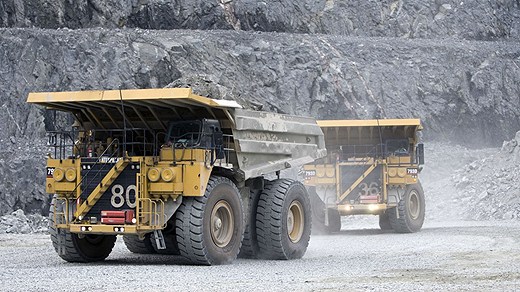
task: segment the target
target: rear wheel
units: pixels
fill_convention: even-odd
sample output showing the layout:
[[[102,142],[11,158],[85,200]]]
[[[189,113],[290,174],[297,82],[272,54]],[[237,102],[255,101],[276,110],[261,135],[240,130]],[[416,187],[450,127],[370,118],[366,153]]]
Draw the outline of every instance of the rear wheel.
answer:
[[[151,254],[156,253],[156,252],[152,244],[151,237],[151,233],[147,233],[142,240],[136,235],[125,235],[123,236],[123,240],[128,250],[133,253],[142,254]]]
[[[63,229],[59,229],[55,227],[55,219],[54,212],[55,208],[60,213],[64,208],[64,204],[59,204],[55,197],[53,198],[51,203],[49,215],[49,232],[51,236],[51,240],[56,251],[61,258],[69,262],[92,262],[101,261],[107,258],[111,252],[115,244],[116,239],[116,235],[100,235],[90,234],[81,236],[77,234],[71,233],[67,230]]]
[[[180,253],[178,246],[176,235],[175,220],[171,218],[167,223],[166,228],[162,232],[164,240],[165,245],[166,249],[158,249],[154,233],[151,233],[151,243],[153,248],[155,252],[159,254],[172,255],[179,255]]]
[[[297,259],[303,256],[307,248],[309,242],[311,230],[311,216],[310,201],[306,189],[301,183],[288,179],[279,179],[266,183],[266,184],[260,196],[257,209],[256,229],[259,249],[259,257],[267,259]]]
[[[233,182],[226,177],[211,176],[208,183],[204,196],[200,197],[185,197],[176,214],[176,236],[180,253],[184,258],[194,264],[210,265],[231,263],[237,257],[242,239],[244,227],[242,205],[238,190]]]
[[[245,258],[257,258],[259,249],[258,244],[256,230],[256,213],[260,191],[258,190],[251,190],[249,200],[249,214],[247,222],[246,222],[242,244],[238,257]]]
[[[422,227],[425,215],[425,206],[424,193],[421,185],[419,183],[411,185],[408,185],[404,195],[399,202],[397,207],[388,210],[391,225],[394,230],[399,233],[411,233],[419,231]]]

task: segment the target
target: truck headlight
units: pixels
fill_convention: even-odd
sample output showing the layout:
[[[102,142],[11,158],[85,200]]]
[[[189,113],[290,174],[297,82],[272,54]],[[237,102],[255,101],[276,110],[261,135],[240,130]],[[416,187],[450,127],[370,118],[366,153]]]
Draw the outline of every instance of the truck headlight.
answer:
[[[162,180],[169,182],[173,180],[175,176],[173,169],[169,168],[166,168],[162,170],[161,175]]]
[[[64,169],[59,168],[55,168],[54,172],[53,173],[53,177],[55,181],[59,181],[58,182],[63,180],[65,175],[64,171],[62,170]]]
[[[159,169],[155,168],[150,168],[148,172],[148,179],[153,182],[157,182],[161,176]]]
[[[67,181],[72,182],[76,180],[76,170],[73,168],[68,168],[65,172],[65,177]]]

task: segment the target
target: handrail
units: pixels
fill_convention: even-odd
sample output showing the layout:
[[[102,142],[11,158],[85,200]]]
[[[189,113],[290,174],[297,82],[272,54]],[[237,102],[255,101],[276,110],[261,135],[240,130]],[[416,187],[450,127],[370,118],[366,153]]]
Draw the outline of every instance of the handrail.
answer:
[[[90,186],[92,181],[96,178],[97,178],[100,173],[104,169],[107,164],[103,164],[102,168],[98,170],[94,177],[91,178],[88,176],[90,173],[94,168],[95,167],[91,167],[84,176],[81,176],[81,180],[80,181],[71,192],[70,195],[74,194],[77,190],[78,187],[81,186],[85,178],[87,178],[91,179],[91,182],[84,188],[86,189]],[[110,144],[103,152],[99,157],[103,157],[103,156],[110,147],[116,142],[118,142],[118,140],[116,137]],[[97,159],[94,164],[93,166],[95,166],[99,163],[99,159]],[[114,152],[110,157],[108,158],[113,158],[114,156]],[[126,155],[126,154],[127,153],[123,154]]]
[[[159,149],[159,145],[156,132],[145,128],[129,128],[127,129],[99,129],[83,130],[79,131],[75,129],[68,131],[63,130],[57,131],[47,131],[48,141],[48,145],[54,149],[54,157],[61,159],[68,158],[73,158],[77,156],[87,156],[86,152],[89,145],[93,147],[93,152],[98,147],[107,148],[109,143],[103,139],[99,139],[95,133],[107,133],[101,136],[107,138],[113,137],[117,139],[116,135],[125,132],[129,132],[129,137],[136,137],[124,143],[119,143],[117,150],[121,153],[121,149],[126,148],[133,150],[136,145],[144,153],[140,155],[156,155]],[[80,140],[80,134],[85,133],[84,137],[95,137],[98,138],[91,141]],[[93,134],[86,135],[89,131]]]

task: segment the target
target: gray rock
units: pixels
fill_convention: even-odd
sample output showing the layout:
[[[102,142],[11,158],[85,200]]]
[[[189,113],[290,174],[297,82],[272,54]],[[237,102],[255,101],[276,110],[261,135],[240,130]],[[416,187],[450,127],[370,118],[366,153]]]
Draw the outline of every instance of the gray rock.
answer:
[[[24,211],[20,209],[17,210],[11,213],[12,216],[21,220],[27,220],[27,216],[26,218]]]
[[[2,229],[4,229],[6,233],[21,233],[25,234],[31,232],[31,228],[28,223],[28,220],[23,211],[19,209],[11,213],[11,215],[3,216],[0,221],[0,224],[6,226]]]
[[[517,145],[517,144],[516,140],[513,140],[509,141],[504,141],[502,145],[501,151],[504,153],[512,153],[516,147]]]
[[[513,140],[508,141],[504,141],[502,147],[501,151],[505,153],[512,153],[513,157],[516,162],[520,162],[520,131],[516,132],[515,137]]]
[[[81,1],[59,0],[49,2],[45,0],[5,0],[0,3],[0,26],[10,27],[69,28],[90,28],[94,27],[117,28],[124,27],[150,29],[205,29],[246,30],[299,33],[314,33],[374,37],[439,38],[452,37],[479,40],[510,39],[520,39],[520,11],[518,1],[511,0],[499,1],[484,1],[472,0],[462,1],[448,0],[443,3],[433,2],[426,4],[420,0],[402,1],[387,0],[383,1],[337,1],[293,0],[269,1],[246,0],[222,1],[193,0],[177,1],[152,0],[142,1],[135,0]]]
[[[478,200],[481,200],[479,201],[486,199],[484,198],[488,197],[489,193],[486,191],[481,192],[478,196]]]
[[[38,214],[31,214],[26,216],[23,210],[19,209],[10,214],[0,217],[0,233],[18,233],[22,234],[33,233],[46,233],[48,226],[48,219]]]

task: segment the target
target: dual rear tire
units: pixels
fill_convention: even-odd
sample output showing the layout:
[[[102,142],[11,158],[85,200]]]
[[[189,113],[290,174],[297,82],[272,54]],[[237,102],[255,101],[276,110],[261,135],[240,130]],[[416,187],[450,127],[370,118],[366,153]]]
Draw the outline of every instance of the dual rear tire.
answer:
[[[243,246],[244,248],[240,255],[244,257],[281,260],[300,259],[306,251],[309,242],[311,230],[311,213],[309,197],[305,188],[301,183],[288,179],[279,179],[272,181],[266,181],[263,190],[251,193],[250,201],[251,216],[246,227]]]
[[[310,202],[305,188],[301,183],[287,179],[280,179],[272,181],[266,181],[263,190],[251,191],[249,199],[249,205],[250,214],[246,223],[243,216],[242,204],[238,190],[232,181],[224,177],[211,176],[204,197],[184,198],[183,202],[176,214],[176,230],[178,245],[181,255],[192,264],[210,265],[231,263],[238,255],[240,250],[240,257],[284,260],[301,258],[305,253],[310,239],[311,223]]]
[[[238,257],[243,258],[257,258],[259,249],[258,245],[256,229],[256,212],[261,191],[262,190],[251,190],[249,198],[249,215],[246,221],[243,239],[241,248]],[[264,182],[267,183],[267,181]]]

